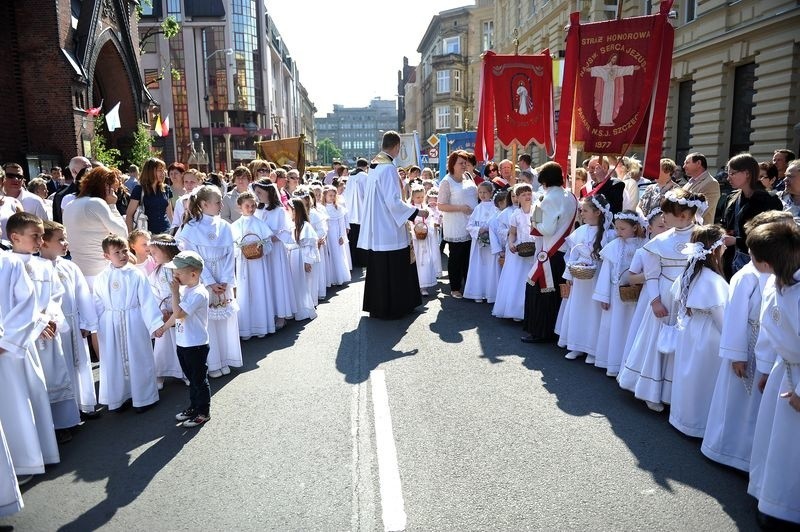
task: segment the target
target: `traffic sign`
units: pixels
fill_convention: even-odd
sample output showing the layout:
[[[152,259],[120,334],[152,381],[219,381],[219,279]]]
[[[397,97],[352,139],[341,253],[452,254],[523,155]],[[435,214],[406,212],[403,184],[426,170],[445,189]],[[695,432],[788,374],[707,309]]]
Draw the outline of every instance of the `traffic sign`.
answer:
[[[428,144],[433,147],[437,146],[439,142],[439,138],[436,134],[432,134],[427,140]]]
[[[421,164],[425,165],[429,163],[429,156],[427,155],[422,155],[421,158]]]
[[[438,156],[438,151],[436,148],[432,148],[428,150],[428,156],[432,158],[437,158]]]

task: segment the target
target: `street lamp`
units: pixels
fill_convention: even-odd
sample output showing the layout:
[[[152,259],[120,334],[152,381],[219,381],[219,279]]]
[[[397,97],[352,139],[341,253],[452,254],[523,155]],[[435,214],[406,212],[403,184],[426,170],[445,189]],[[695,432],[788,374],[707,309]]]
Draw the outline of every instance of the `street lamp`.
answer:
[[[230,48],[217,50],[206,56],[204,62],[205,72],[204,81],[206,106],[209,129],[210,153],[210,171],[214,171],[215,167],[214,157],[213,128],[211,119],[209,95],[208,72],[209,74],[208,61],[217,54],[223,53],[227,56],[233,55],[234,51],[231,47]]]

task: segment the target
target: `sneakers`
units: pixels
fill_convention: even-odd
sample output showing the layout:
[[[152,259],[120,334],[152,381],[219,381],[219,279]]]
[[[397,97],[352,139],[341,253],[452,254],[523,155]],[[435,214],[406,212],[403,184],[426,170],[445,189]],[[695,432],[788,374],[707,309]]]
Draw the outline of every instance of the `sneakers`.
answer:
[[[594,364],[595,362],[595,356],[591,355],[587,355],[585,362],[587,364]]]
[[[664,410],[664,406],[662,403],[658,403],[647,401],[645,401],[647,407],[653,411],[657,412],[661,412]]]
[[[193,418],[197,415],[193,408],[187,408],[187,409],[175,415],[176,422],[177,421],[183,422]]]
[[[222,377],[223,374],[222,371],[218,370],[213,370],[215,371],[209,371],[208,373],[208,377],[213,378],[218,378]]]
[[[584,354],[578,351],[569,351],[565,356],[566,359],[570,360],[574,360],[578,358]]]
[[[222,375],[227,375],[231,373],[230,367],[228,366],[223,366],[221,369],[221,370]]]
[[[210,419],[210,415],[198,414],[196,416],[183,422],[182,425],[184,427],[191,428],[196,427],[205,423]]]

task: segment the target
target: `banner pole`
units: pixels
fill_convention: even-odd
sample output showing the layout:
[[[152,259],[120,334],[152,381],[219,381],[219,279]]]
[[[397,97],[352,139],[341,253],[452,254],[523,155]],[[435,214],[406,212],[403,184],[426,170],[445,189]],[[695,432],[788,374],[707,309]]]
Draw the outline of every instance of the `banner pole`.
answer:
[[[617,5],[616,19],[621,21],[622,15],[622,10],[623,0],[618,0]]]

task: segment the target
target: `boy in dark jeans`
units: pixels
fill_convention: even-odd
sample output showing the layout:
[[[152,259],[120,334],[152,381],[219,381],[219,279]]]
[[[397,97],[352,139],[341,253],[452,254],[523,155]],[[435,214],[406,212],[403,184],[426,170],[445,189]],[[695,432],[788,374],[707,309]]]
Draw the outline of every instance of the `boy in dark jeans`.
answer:
[[[171,285],[173,312],[168,321],[156,331],[155,336],[160,338],[169,327],[176,326],[177,355],[182,369],[189,382],[190,407],[174,416],[185,427],[195,427],[203,424],[210,419],[210,389],[207,377],[207,357],[209,352],[208,317],[209,296],[206,287],[200,283],[200,275],[204,266],[203,260],[200,255],[192,251],[182,251],[172,261],[164,266],[173,270],[174,276]]]

